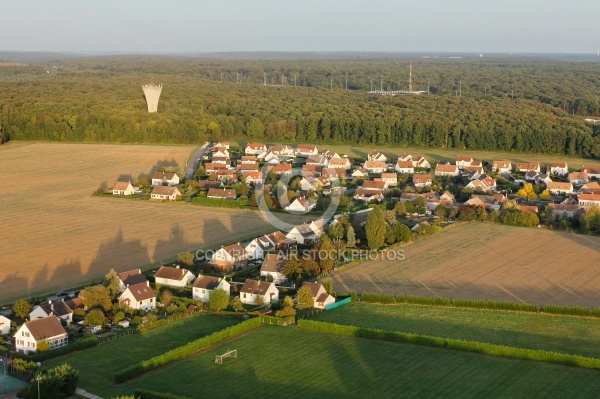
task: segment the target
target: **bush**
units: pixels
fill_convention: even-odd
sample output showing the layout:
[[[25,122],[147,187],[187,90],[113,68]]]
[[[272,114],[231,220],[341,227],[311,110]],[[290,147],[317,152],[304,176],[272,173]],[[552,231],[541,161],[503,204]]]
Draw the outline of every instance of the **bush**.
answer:
[[[590,307],[573,306],[555,305],[547,304],[543,306],[543,312],[546,313],[568,315],[581,316],[596,317],[600,317],[600,308],[591,309]]]
[[[16,356],[37,362],[40,362],[57,357],[62,356],[75,351],[81,350],[95,346],[98,344],[98,339],[94,336],[86,338],[74,342],[66,346],[51,350],[47,352],[40,353],[36,353],[29,355],[25,355],[19,354]]]
[[[301,319],[298,323],[298,327],[306,330],[324,333],[368,338],[382,340],[409,343],[428,346],[439,347],[511,358],[539,361],[596,369],[600,369],[600,359],[540,350],[526,349],[473,341],[469,341],[408,333],[365,328]]]
[[[157,392],[148,390],[135,390],[134,393],[135,397],[142,399],[192,399],[187,397],[174,395],[175,394]]]
[[[140,362],[116,372],[113,376],[115,383],[121,383],[150,371],[186,357],[209,347],[253,329],[259,327],[261,323],[259,318],[253,318],[243,322],[181,346],[173,349],[162,354]]]

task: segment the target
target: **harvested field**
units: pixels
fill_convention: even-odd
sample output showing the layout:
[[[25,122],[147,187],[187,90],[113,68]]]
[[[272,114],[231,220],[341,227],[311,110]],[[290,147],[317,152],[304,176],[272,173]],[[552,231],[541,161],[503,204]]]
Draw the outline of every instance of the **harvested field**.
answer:
[[[181,251],[201,248],[210,248],[274,230],[257,212],[240,210],[200,207],[182,203],[172,204],[124,199],[93,197],[92,193],[102,184],[109,188],[120,177],[133,177],[147,176],[163,164],[184,166],[195,147],[191,146],[171,146],[35,143],[12,142],[0,147],[0,163],[4,172],[0,180],[4,188],[0,198],[0,224],[4,229],[0,243],[0,303],[77,286],[100,279],[112,267],[119,271],[160,263],[161,260],[171,259]]]
[[[599,307],[598,294],[600,287],[600,238],[554,231],[513,227],[498,224],[472,223],[451,228],[447,231],[403,247],[406,258],[403,262],[383,260],[368,261],[335,273],[332,277],[334,288],[337,292],[362,291],[412,294],[455,298],[459,297],[481,299],[520,301],[537,303],[542,305],[548,303]]]

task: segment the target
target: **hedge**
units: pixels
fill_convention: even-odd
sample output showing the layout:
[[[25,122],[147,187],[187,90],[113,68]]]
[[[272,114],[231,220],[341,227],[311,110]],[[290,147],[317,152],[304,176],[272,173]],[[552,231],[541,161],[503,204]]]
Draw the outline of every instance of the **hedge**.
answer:
[[[446,348],[509,358],[532,360],[595,369],[600,369],[600,359],[541,350],[537,350],[506,346],[474,341],[469,341],[416,334],[357,327],[302,319],[298,321],[298,328],[322,333],[361,337],[366,338],[428,346]]]
[[[547,304],[543,306],[543,312],[546,313],[557,314],[570,315],[581,316],[596,317],[600,317],[600,308],[591,309],[590,307],[573,306],[555,305]]]
[[[247,208],[249,201],[247,200],[233,200],[213,198],[201,197],[194,197],[192,200],[192,204],[196,205],[212,207],[238,208]]]
[[[284,326],[291,325],[295,323],[295,316],[281,317],[274,316],[268,315],[259,315],[258,317],[260,320],[262,324],[275,325],[279,325]]]
[[[224,341],[256,328],[261,324],[259,317],[255,317],[235,325],[216,332],[208,336],[190,342],[186,344],[149,359],[141,361],[118,371],[113,376],[115,383],[121,383],[141,375],[145,373],[176,361]]]
[[[17,357],[37,362],[45,361],[50,359],[68,354],[72,352],[89,348],[98,345],[99,341],[95,336],[91,336],[93,337],[84,338],[62,347],[55,349],[50,350],[46,352],[36,353],[30,355],[16,354],[16,358]]]
[[[141,399],[191,399],[190,397],[180,396],[172,394],[141,389],[134,391],[134,397]]]

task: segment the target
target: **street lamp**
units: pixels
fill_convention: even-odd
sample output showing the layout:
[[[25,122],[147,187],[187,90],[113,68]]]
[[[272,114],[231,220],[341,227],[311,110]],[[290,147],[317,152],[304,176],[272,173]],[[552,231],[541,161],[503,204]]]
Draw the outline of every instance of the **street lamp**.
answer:
[[[38,399],[40,399],[40,379],[41,379],[39,375],[36,378],[37,383],[37,387]]]

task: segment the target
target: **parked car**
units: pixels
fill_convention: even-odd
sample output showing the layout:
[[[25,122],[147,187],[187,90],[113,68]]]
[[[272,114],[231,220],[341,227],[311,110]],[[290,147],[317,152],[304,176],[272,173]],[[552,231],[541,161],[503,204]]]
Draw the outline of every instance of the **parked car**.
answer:
[[[61,292],[57,292],[56,296],[60,298],[61,297],[65,297],[69,295],[68,293],[64,291],[59,291]]]

